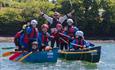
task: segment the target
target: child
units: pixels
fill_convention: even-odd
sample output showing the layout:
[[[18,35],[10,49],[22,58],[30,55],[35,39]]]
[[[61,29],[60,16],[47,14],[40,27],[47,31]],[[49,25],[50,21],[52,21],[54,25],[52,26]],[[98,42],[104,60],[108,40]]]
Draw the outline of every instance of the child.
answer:
[[[75,34],[75,39],[72,41],[71,46],[72,44],[71,48],[74,48],[76,50],[86,48],[92,44],[93,47],[94,45],[92,43],[85,41],[84,37],[84,33],[81,31],[77,31]]]
[[[29,46],[29,50],[32,50],[32,42],[37,41],[38,37],[38,30],[36,26],[37,26],[38,22],[35,20],[31,20],[30,26],[26,27],[26,31],[29,38],[29,44],[28,42]],[[28,22],[28,24],[29,24],[29,23]]]
[[[41,27],[42,31],[38,33],[38,43],[39,51],[42,51],[43,48],[44,50],[47,45],[48,47],[48,45],[50,34],[46,31],[48,31],[49,27],[47,24],[43,24]]]
[[[67,35],[69,35],[73,40],[75,36],[75,32],[79,30],[78,28],[73,25],[73,23],[74,23],[72,19],[68,19],[67,22],[68,26],[64,27],[65,32],[66,30]]]
[[[64,50],[64,47],[66,51],[67,49],[67,43],[64,42],[64,40],[68,41],[68,39],[62,36],[62,34],[66,34],[63,29],[63,26],[61,24],[57,24],[56,26],[57,32],[57,37],[56,35],[57,40],[56,43],[58,44],[60,45],[58,45],[61,50]]]

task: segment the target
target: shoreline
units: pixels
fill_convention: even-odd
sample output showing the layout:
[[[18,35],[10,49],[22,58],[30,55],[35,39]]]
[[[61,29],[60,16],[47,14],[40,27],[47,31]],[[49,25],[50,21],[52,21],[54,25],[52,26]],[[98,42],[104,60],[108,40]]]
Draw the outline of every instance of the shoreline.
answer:
[[[102,43],[100,42],[107,43],[115,43],[115,40],[109,40],[111,39],[105,40],[99,40],[93,39],[95,40],[91,39],[86,39],[86,40],[96,43]],[[0,40],[0,42],[13,42],[14,38],[15,37],[2,37],[1,35]]]

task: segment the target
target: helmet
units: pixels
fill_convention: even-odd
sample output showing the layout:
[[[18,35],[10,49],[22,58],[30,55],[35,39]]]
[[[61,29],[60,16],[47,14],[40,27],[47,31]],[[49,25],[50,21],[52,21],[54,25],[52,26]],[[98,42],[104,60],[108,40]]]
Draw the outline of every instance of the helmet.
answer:
[[[43,24],[41,27],[41,28],[45,28],[49,29],[49,26],[47,24]]]
[[[77,31],[75,34],[75,35],[83,37],[84,35],[83,31]]]
[[[73,24],[74,23],[72,19],[68,19],[67,21],[68,25]]]
[[[58,27],[62,28],[63,26],[62,25],[58,23],[56,26],[56,29]]]
[[[39,23],[35,20],[31,20],[31,25],[37,24],[36,25]]]

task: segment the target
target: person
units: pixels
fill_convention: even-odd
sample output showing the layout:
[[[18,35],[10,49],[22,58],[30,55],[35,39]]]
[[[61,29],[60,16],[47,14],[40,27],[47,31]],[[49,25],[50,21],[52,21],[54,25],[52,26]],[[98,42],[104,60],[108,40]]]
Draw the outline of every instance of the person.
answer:
[[[54,37],[51,41],[51,47],[53,43],[53,47],[55,42],[56,44],[56,45],[59,49],[63,50],[64,48],[67,49],[67,44],[61,39],[68,40],[66,38],[61,35],[61,34],[65,34],[64,29],[63,31],[63,26],[62,25],[58,23],[56,26],[56,28],[57,32],[55,33]]]
[[[25,22],[23,23],[27,23],[23,25],[21,30],[18,32],[16,34],[14,38],[14,42],[16,46],[16,49],[15,50],[19,51],[23,50],[23,47],[21,45],[22,42],[20,41],[23,34],[26,33],[24,34],[28,33],[26,31],[26,27],[27,29],[30,25],[30,21]],[[27,36],[26,35],[26,37],[27,37]]]
[[[58,37],[57,30],[58,29],[54,28],[52,29],[51,30],[51,37],[52,35],[51,42],[51,47],[54,48],[54,44],[56,44],[56,47],[59,47],[59,45],[57,41],[58,41]]]
[[[36,26],[37,26],[38,22],[35,20],[31,20],[30,25],[31,26],[26,27],[26,31],[29,38],[29,50],[32,50],[32,42],[37,41],[38,37],[38,30]]]
[[[87,41],[84,39],[84,35],[83,31],[77,31],[75,34],[75,39],[69,44],[71,44],[71,48],[74,48],[76,50],[80,49],[87,48],[90,46],[94,46],[94,44],[92,44],[92,43]]]
[[[24,28],[27,28],[23,26],[23,31],[21,35],[20,34],[20,38],[19,42],[21,46],[22,49],[20,50],[25,51],[29,51],[29,39],[26,29]]]
[[[55,11],[53,17],[50,17],[42,12],[42,10],[40,13],[48,22],[50,26],[50,28],[55,28],[58,23],[63,24],[63,22],[67,19],[69,18],[67,17],[71,17],[74,12],[74,10],[71,11],[71,12],[66,15],[62,16],[60,16],[60,13],[56,12]]]
[[[21,51],[22,49],[20,42],[20,38],[23,32],[23,30],[22,30],[18,32],[17,32],[14,38],[14,43],[16,47],[17,52],[18,51]]]
[[[32,44],[32,51],[34,52],[38,51],[38,42],[37,41],[33,41]]]
[[[38,35],[38,45],[39,51],[41,51],[45,49],[45,47],[49,45],[48,42],[49,42],[50,34],[48,32],[49,26],[47,24],[43,24],[41,27],[42,31],[40,32],[39,30]]]
[[[72,24],[75,22],[71,19],[67,19],[67,22],[68,26],[64,27],[65,32],[66,30],[67,35],[71,37],[73,39],[74,39],[76,31],[80,30]]]
[[[56,43],[56,47],[60,48],[59,47],[59,42],[60,44],[59,39],[59,33],[62,33],[63,31],[63,26],[62,25],[58,23],[56,26],[56,28],[53,28],[51,31],[51,35],[53,38],[51,40],[51,47],[53,48],[55,43]]]

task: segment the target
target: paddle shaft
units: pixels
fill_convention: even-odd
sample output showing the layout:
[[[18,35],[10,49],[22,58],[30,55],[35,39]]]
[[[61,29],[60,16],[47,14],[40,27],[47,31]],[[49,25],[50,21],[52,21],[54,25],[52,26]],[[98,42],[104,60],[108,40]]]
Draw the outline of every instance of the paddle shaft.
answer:
[[[30,52],[24,56],[17,61],[20,62],[24,60],[26,58],[31,54],[33,53],[31,52]]]

